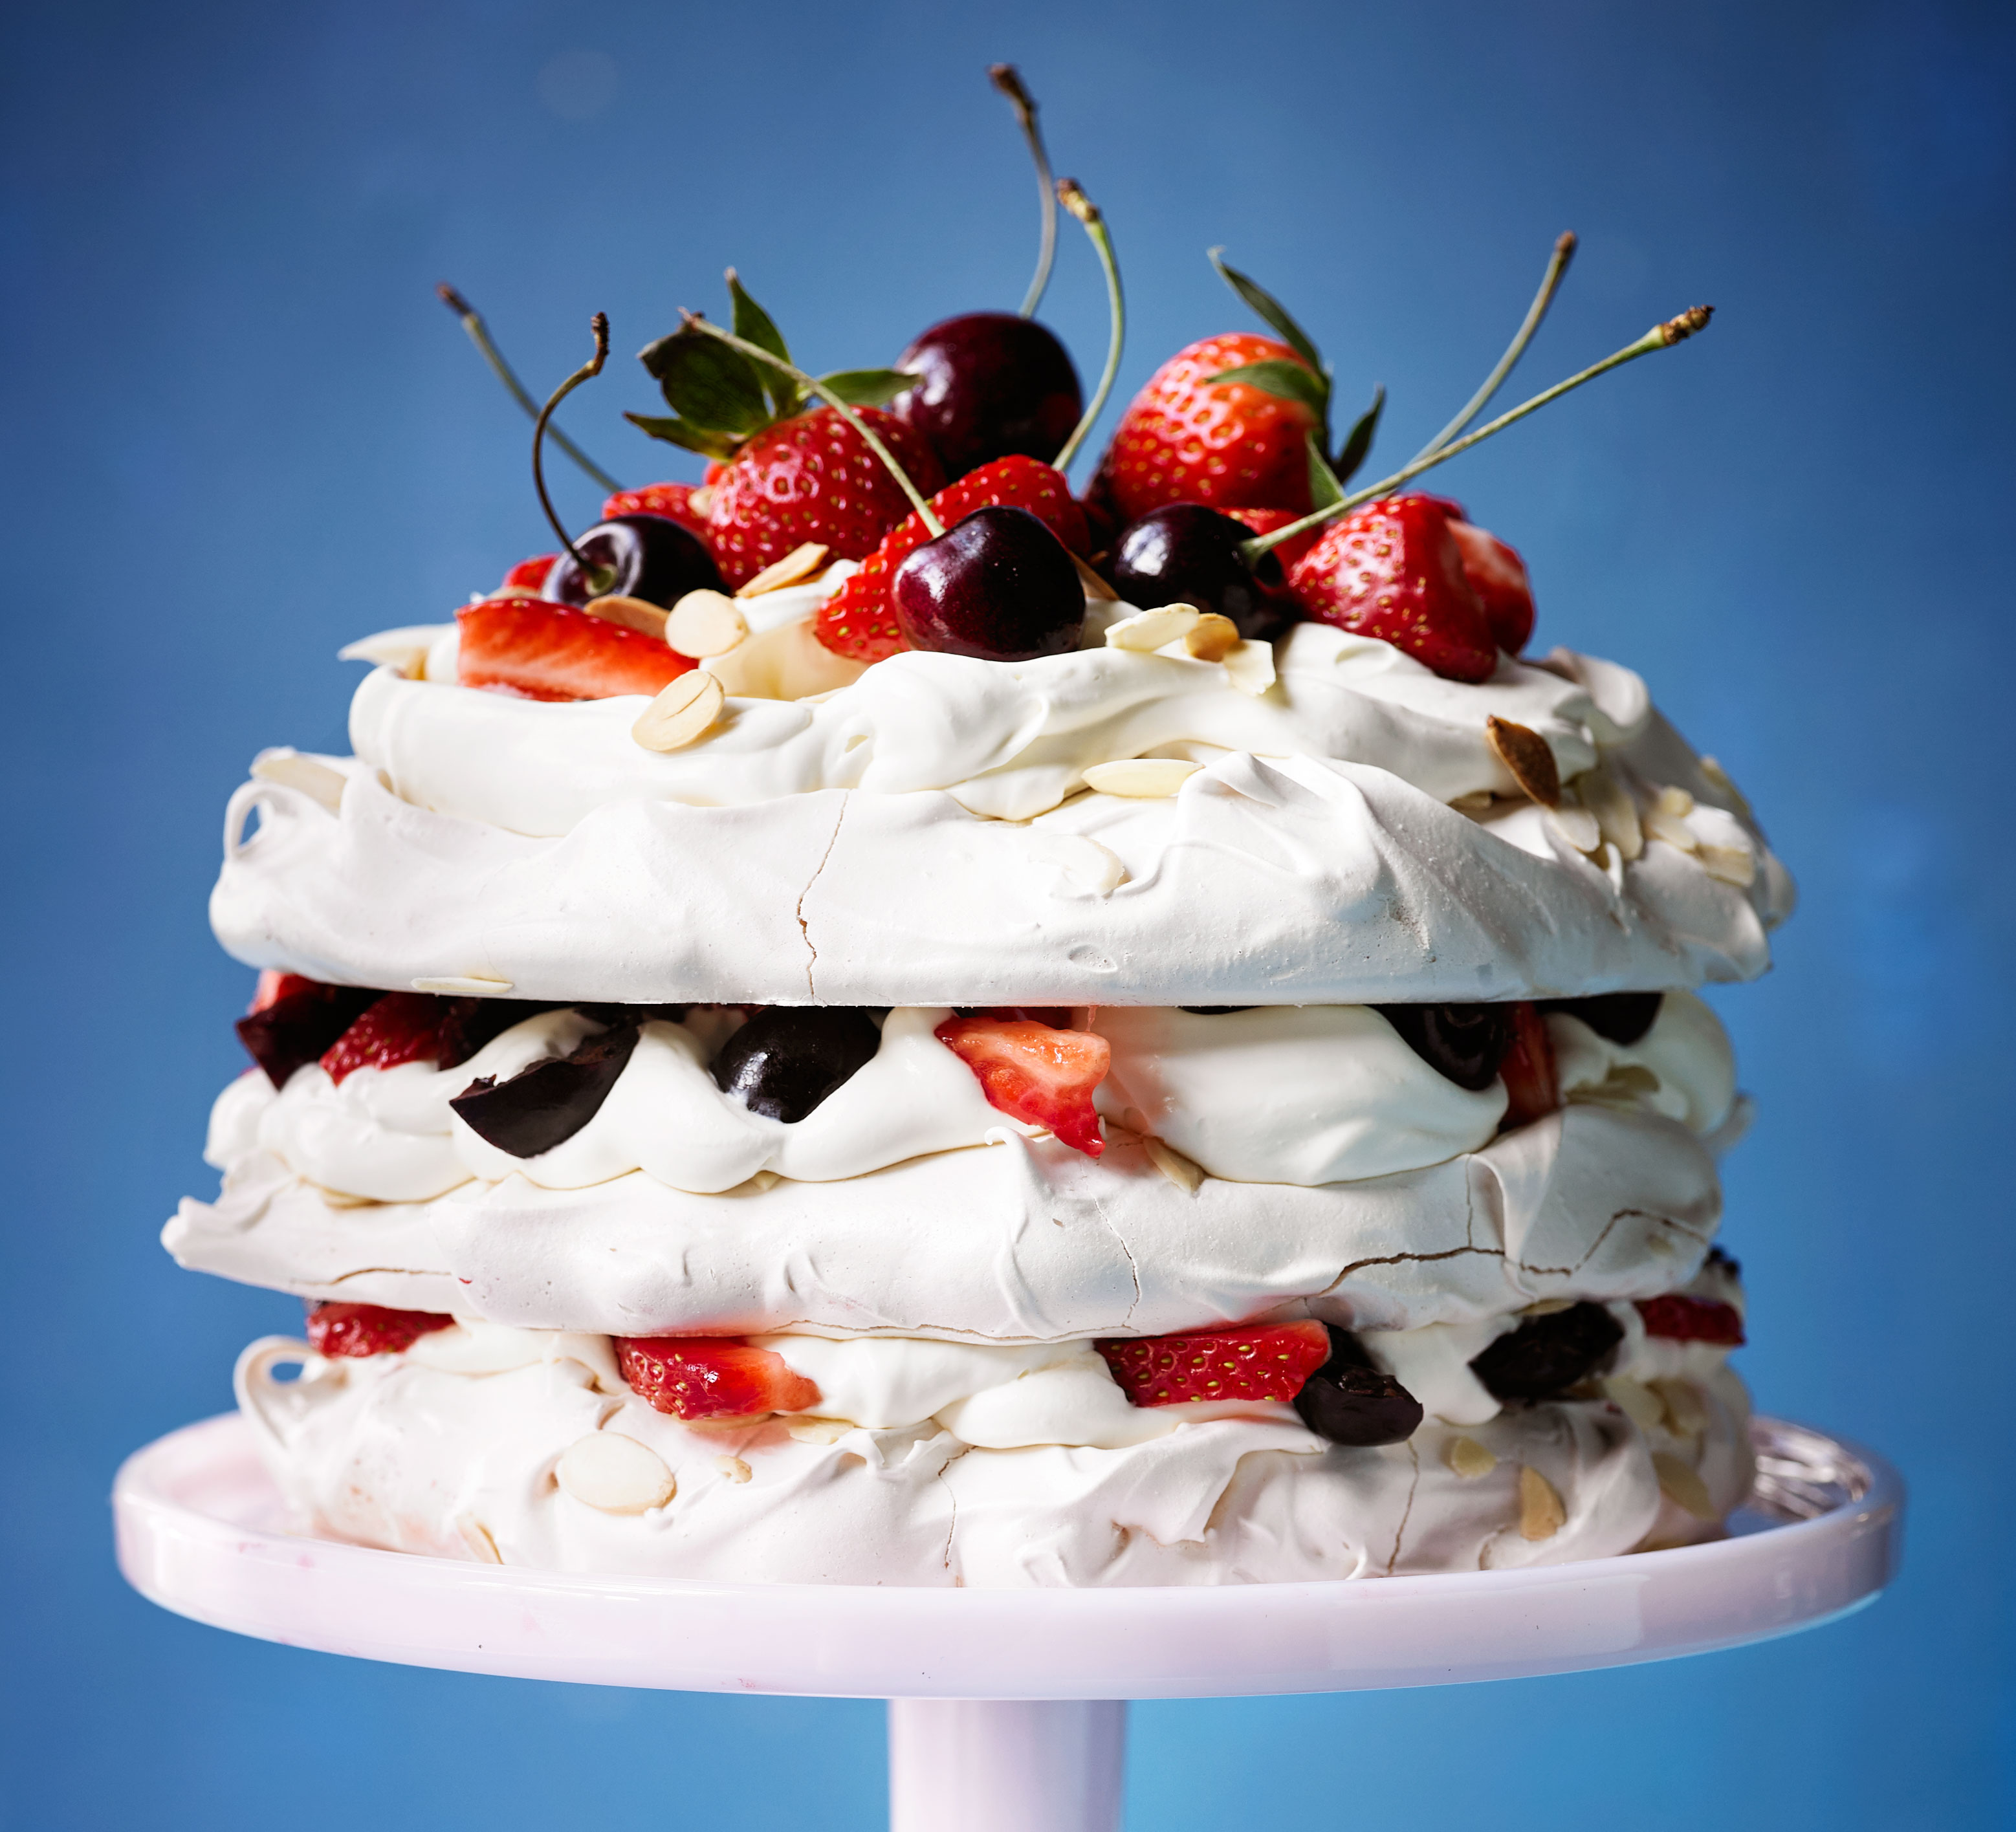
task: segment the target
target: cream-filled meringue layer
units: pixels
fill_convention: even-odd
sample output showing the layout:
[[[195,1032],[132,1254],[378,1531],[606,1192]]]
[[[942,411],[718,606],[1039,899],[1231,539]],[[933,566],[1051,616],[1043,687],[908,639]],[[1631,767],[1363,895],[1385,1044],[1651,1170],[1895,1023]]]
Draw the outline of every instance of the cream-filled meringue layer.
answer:
[[[937,1421],[891,1429],[783,1418],[740,1429],[690,1427],[653,1411],[610,1377],[596,1352],[556,1352],[505,1372],[455,1373],[412,1355],[329,1362],[283,1339],[267,1339],[240,1358],[239,1398],[275,1481],[304,1525],[395,1549],[556,1570],[743,1580],[1007,1586],[1286,1581],[1555,1563],[1631,1550],[1668,1524],[1664,1481],[1694,1505],[1671,1538],[1705,1534],[1748,1487],[1742,1388],[1725,1370],[1695,1389],[1691,1435],[1658,1452],[1658,1434],[1607,1401],[1564,1402],[1521,1408],[1461,1432],[1429,1423],[1403,1445],[1341,1450],[1279,1416],[1199,1419],[1116,1449],[1049,1444],[1006,1450],[974,1447]],[[299,1382],[274,1382],[272,1366],[304,1359]]]
[[[1600,1103],[1575,1105],[1435,1166],[1316,1187],[1204,1179],[1193,1193],[1165,1176],[1134,1136],[1117,1133],[1097,1163],[1059,1142],[1006,1133],[987,1147],[923,1156],[866,1175],[823,1184],[758,1178],[721,1195],[692,1195],[637,1172],[581,1190],[545,1190],[519,1176],[466,1184],[431,1203],[340,1207],[265,1152],[235,1163],[216,1204],[185,1200],[163,1240],[184,1265],[309,1296],[456,1312],[518,1326],[614,1334],[756,1334],[812,1327],[1008,1343],[1147,1334],[1305,1313],[1356,1328],[1401,1330],[1510,1313],[1541,1299],[1647,1298],[1687,1283],[1712,1241],[1722,1205],[1713,1161],[1701,1139],[1672,1119]]]

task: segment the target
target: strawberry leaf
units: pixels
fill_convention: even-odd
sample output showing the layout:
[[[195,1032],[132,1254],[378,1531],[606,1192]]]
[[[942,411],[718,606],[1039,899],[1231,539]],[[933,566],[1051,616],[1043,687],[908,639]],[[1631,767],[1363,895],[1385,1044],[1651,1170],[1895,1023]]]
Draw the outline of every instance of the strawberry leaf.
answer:
[[[1281,337],[1318,374],[1324,373],[1324,365],[1316,344],[1278,301],[1247,275],[1222,261],[1221,249],[1212,249],[1208,254],[1215,269],[1243,301]]]
[[[884,369],[864,369],[830,373],[818,379],[851,406],[881,406],[917,383],[919,377],[914,373]]]
[[[1385,391],[1382,384],[1377,388],[1370,408],[1355,421],[1338,455],[1334,470],[1339,481],[1346,483],[1361,466],[1370,452],[1385,401]]]
[[[689,326],[647,346],[639,358],[660,384],[662,394],[677,416],[702,431],[739,438],[751,437],[772,420],[756,365],[738,351]]]
[[[1329,392],[1327,380],[1298,363],[1283,359],[1270,359],[1226,369],[1211,378],[1212,387],[1242,382],[1280,398],[1299,401],[1323,416],[1327,408]]]
[[[726,278],[733,307],[732,329],[735,335],[787,362],[790,358],[788,346],[769,315],[743,288],[735,269],[727,269]],[[788,418],[797,412],[801,404],[798,387],[787,374],[766,367],[762,369],[761,381],[772,404],[777,418]]]
[[[731,459],[741,441],[728,435],[698,427],[675,416],[651,416],[626,412],[625,417],[652,437],[706,456],[725,461]]]
[[[1326,457],[1316,432],[1312,429],[1305,435],[1308,452],[1309,490],[1312,509],[1327,508],[1344,499],[1345,491],[1341,481]]]

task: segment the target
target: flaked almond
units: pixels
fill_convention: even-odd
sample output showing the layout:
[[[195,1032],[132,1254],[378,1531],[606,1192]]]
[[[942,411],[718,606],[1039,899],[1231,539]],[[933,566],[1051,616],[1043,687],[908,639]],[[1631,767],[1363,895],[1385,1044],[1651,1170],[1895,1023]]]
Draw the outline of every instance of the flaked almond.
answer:
[[[1132,652],[1153,652],[1186,636],[1200,621],[1200,614],[1188,604],[1175,604],[1139,612],[1114,623],[1106,629],[1104,642],[1108,647]]]
[[[724,1456],[715,1458],[715,1467],[725,1481],[738,1485],[747,1483],[751,1479],[753,1472],[750,1465],[741,1457],[732,1456]]]
[[[1118,761],[1089,766],[1082,772],[1087,786],[1097,792],[1130,798],[1153,799],[1175,796],[1183,782],[1202,767],[1186,760],[1139,758]]]
[[[704,485],[692,491],[688,498],[688,509],[694,517],[705,517],[710,512],[715,492],[711,487]]]
[[[1597,818],[1586,808],[1574,803],[1565,801],[1546,809],[1546,819],[1577,851],[1594,855],[1604,846],[1604,839]]]
[[[1207,1175],[1201,1166],[1157,1136],[1144,1134],[1142,1141],[1145,1152],[1153,1164],[1168,1180],[1190,1195],[1194,1195]]]
[[[724,654],[738,647],[749,635],[749,626],[743,611],[733,599],[709,588],[686,592],[675,604],[661,627],[664,641],[677,653],[699,660]]]
[[[1074,563],[1079,575],[1085,597],[1089,601],[1099,603],[1119,602],[1118,593],[1082,556],[1073,555]]]
[[[1561,779],[1553,754],[1545,740],[1531,729],[1490,714],[1485,721],[1487,743],[1521,788],[1534,801],[1551,808],[1561,801]]]
[[[835,1418],[807,1415],[787,1416],[783,1421],[788,1435],[795,1441],[816,1444],[832,1444],[855,1428],[849,1421]]]
[[[1558,1492],[1544,1476],[1529,1466],[1521,1466],[1519,1479],[1519,1530],[1522,1537],[1531,1542],[1552,1538],[1567,1522],[1567,1512]]]
[[[489,1529],[473,1515],[465,1513],[456,1516],[453,1523],[458,1534],[476,1561],[502,1565],[503,1562],[494,1537]]]
[[[1452,798],[1448,804],[1453,811],[1474,817],[1489,812],[1496,798],[1490,790],[1480,790],[1465,793]]]
[[[1582,804],[1594,815],[1603,839],[1615,847],[1622,859],[1632,862],[1643,855],[1643,838],[1637,809],[1629,794],[1600,764],[1575,778],[1575,786]]]
[[[1642,813],[1642,826],[1647,838],[1660,840],[1690,855],[1697,849],[1698,840],[1683,817],[1687,809],[1676,812],[1666,801],[1666,797],[1676,792],[1667,790]],[[1691,798],[1687,797],[1688,809],[1691,808]]]
[[[1237,690],[1257,697],[1267,693],[1275,683],[1276,674],[1272,643],[1265,641],[1249,640],[1236,644],[1222,658],[1229,683]]]
[[[1695,1386],[1684,1380],[1666,1378],[1649,1383],[1664,1406],[1666,1426],[1676,1437],[1697,1438],[1706,1431],[1711,1422],[1708,1409]]]
[[[671,1470],[657,1453],[643,1443],[617,1432],[596,1432],[575,1441],[559,1457],[555,1472],[560,1486],[574,1499],[603,1512],[621,1514],[641,1514],[673,1499],[677,1485]]]
[[[581,607],[590,614],[620,624],[656,639],[664,637],[668,614],[664,607],[629,596],[612,595],[590,599]]]
[[[1661,1491],[1690,1515],[1705,1521],[1719,1517],[1705,1484],[1700,1474],[1681,1459],[1667,1452],[1654,1452],[1651,1459]]]
[[[633,725],[632,737],[641,747],[667,754],[689,746],[705,735],[718,718],[727,697],[720,682],[713,674],[697,668],[675,678],[654,698]]]
[[[1492,1452],[1474,1439],[1464,1435],[1449,1439],[1443,1453],[1449,1468],[1460,1478],[1474,1479],[1489,1474],[1496,1467],[1498,1459]]]
[[[1703,844],[1698,846],[1697,857],[1705,871],[1711,876],[1741,887],[1748,887],[1755,880],[1756,869],[1755,855],[1748,848],[1729,847]]]
[[[1661,1425],[1665,1411],[1664,1403],[1651,1389],[1638,1380],[1622,1377],[1611,1377],[1603,1379],[1600,1384],[1606,1397],[1642,1429],[1651,1429]]]
[[[514,983],[503,977],[481,975],[425,977],[412,979],[409,983],[412,991],[445,996],[497,997],[509,995]]]
[[[1733,804],[1736,812],[1747,819],[1752,818],[1752,811],[1748,801],[1718,761],[1713,756],[1704,756],[1698,760],[1698,767],[1702,776],[1710,785]]]
[[[742,599],[754,598],[797,583],[812,575],[825,563],[830,549],[824,544],[808,542],[802,544],[760,571],[737,589],[734,596]]]
[[[1654,802],[1656,811],[1675,818],[1684,818],[1693,812],[1695,804],[1690,792],[1677,786],[1668,786],[1660,790]]]
[[[1208,662],[1220,662],[1242,639],[1236,623],[1221,614],[1211,612],[1201,614],[1195,623],[1185,632],[1183,639],[1186,650],[1193,658]]]
[[[368,661],[374,665],[391,665],[408,678],[422,678],[427,653],[443,633],[442,625],[406,627],[377,632],[347,645],[337,653],[339,660]]]
[[[306,795],[333,814],[338,812],[347,779],[343,772],[315,759],[286,748],[262,752],[254,761],[250,772],[254,778],[279,785]]]

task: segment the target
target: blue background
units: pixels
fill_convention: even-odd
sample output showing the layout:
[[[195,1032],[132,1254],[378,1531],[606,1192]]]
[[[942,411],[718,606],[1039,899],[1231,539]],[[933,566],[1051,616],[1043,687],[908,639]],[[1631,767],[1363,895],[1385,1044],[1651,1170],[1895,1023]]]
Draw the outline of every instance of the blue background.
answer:
[[[1180,343],[1247,322],[1203,260],[1218,241],[1293,304],[1335,361],[1347,398],[1391,387],[1385,458],[1412,451],[1489,365],[1562,228],[1584,250],[1521,382],[1564,374],[1697,299],[1720,308],[1706,337],[1611,377],[1442,474],[1532,563],[1542,635],[1629,661],[1752,796],[1805,894],[1767,981],[1719,995],[1764,1118],[1730,1168],[1726,1239],[1748,1269],[1755,1341],[1742,1362],[1764,1403],[1882,1446],[1913,1485],[1909,1568],[1885,1602],[1841,1627],[1730,1656],[1584,1677],[1391,1695],[1137,1708],[1129,1825],[1471,1823],[1988,1827],[2011,1822],[2010,1210],[1996,1163],[2012,1096],[2007,697],[2016,13],[1947,4],[1195,5],[572,5],[466,0],[162,6],[71,0],[4,13],[1,509],[6,527],[7,1061],[1,1539],[0,1821],[26,1827],[265,1828],[279,1812],[349,1823],[542,1827],[571,1809],[698,1827],[873,1827],[883,1810],[879,1707],[548,1687],[374,1666],[239,1640],[160,1613],[123,1589],[111,1563],[104,1496],[124,1452],[225,1404],[241,1342],[293,1317],[286,1300],[177,1272],[153,1242],[177,1194],[212,1188],[197,1148],[250,977],[215,950],[203,921],[223,799],[263,743],[340,747],[351,636],[445,611],[546,540],[526,478],[527,430],[430,291],[452,278],[542,390],[581,361],[596,308],[626,353],[719,293],[733,261],[815,368],[877,363],[941,315],[1019,300],[1033,246],[1030,179],[984,64],[1016,59],[1041,98],[1054,154],[1108,210],[1135,304],[1121,399]],[[682,471],[615,417],[651,397],[627,356],[566,418],[626,482]],[[1089,252],[1067,235],[1048,315],[1096,372],[1103,315]],[[560,463],[566,506],[585,520],[596,494]]]

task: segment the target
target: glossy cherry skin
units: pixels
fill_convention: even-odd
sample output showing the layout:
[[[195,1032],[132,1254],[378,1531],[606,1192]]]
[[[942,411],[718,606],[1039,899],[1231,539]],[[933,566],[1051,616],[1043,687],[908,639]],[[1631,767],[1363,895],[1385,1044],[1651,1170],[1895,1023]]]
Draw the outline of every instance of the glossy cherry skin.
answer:
[[[866,1010],[851,1006],[770,1007],[758,1013],[728,1039],[711,1067],[717,1086],[754,1113],[787,1123],[801,1121],[875,1056],[880,1049],[880,1031]]]
[[[1331,1351],[1330,1359],[1305,1384],[1293,1403],[1309,1428],[1334,1442],[1352,1447],[1369,1447],[1405,1441],[1420,1425],[1424,1415],[1421,1404],[1395,1379],[1376,1370],[1355,1335],[1333,1325],[1327,1326]]]
[[[1084,588],[1071,556],[1042,520],[1027,510],[1007,506],[979,509],[940,536],[914,549],[894,574],[890,590],[902,632],[912,647],[1002,661],[1021,660],[1069,652],[1081,643],[1085,609]]]
[[[1622,1327],[1604,1305],[1586,1301],[1557,1312],[1530,1318],[1513,1331],[1499,1337],[1470,1362],[1471,1369],[1489,1393],[1500,1400],[1537,1400],[1559,1393],[1596,1373],[1608,1359],[1624,1335]]]
[[[552,601],[579,606],[599,596],[622,596],[668,607],[686,593],[697,589],[724,590],[722,576],[706,545],[690,531],[668,517],[641,513],[621,516],[593,526],[575,539],[574,547],[591,567],[607,570],[607,578],[592,581],[569,554],[562,552],[549,574],[543,596]]]
[[[593,1119],[630,1060],[640,1033],[635,1024],[625,1024],[586,1039],[567,1056],[542,1058],[503,1082],[481,1077],[449,1103],[453,1110],[480,1136],[501,1150],[520,1159],[538,1156],[565,1142]]]
[[[898,358],[894,367],[919,376],[917,385],[895,398],[891,409],[932,443],[950,480],[995,459],[1017,453],[1047,462],[1057,456],[1083,411],[1080,384],[1071,358],[1057,338],[1042,326],[1013,314],[985,311],[949,319],[922,333]]]
[[[1240,544],[1253,538],[1252,531],[1232,517],[1199,504],[1175,504],[1157,509],[1121,531],[1115,553],[1111,581],[1123,601],[1143,610],[1185,602],[1202,612],[1215,612],[1229,617],[1248,639],[1270,639],[1299,617],[1301,612],[1289,593],[1280,562],[1271,552],[1250,569],[1240,552]]]
[[[1628,1046],[1640,1042],[1657,1020],[1665,997],[1661,992],[1620,992],[1542,1002],[1543,1011],[1558,1011],[1578,1018],[1600,1035],[1615,1043]]]
[[[1514,1038],[1514,1016],[1509,1004],[1462,1004],[1382,1005],[1374,1006],[1421,1059],[1457,1085],[1476,1092],[1489,1087],[1496,1078]]]

